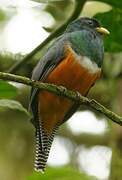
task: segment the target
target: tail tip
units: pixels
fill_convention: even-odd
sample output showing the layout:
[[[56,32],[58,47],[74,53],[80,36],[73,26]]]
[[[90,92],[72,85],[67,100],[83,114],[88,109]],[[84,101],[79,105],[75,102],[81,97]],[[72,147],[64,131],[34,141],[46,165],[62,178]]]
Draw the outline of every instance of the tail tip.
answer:
[[[40,167],[36,167],[35,165],[34,170],[37,172],[41,172],[43,175],[45,173],[45,169]]]

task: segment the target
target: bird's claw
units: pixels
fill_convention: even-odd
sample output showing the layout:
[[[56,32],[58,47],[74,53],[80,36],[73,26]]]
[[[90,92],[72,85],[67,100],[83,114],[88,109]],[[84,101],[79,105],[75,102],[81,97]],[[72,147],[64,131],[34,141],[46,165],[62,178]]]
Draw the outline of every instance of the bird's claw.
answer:
[[[80,101],[80,97],[81,95],[77,90],[76,93],[76,97],[77,101]]]
[[[64,94],[67,90],[66,87],[62,86],[60,86],[61,89]]]

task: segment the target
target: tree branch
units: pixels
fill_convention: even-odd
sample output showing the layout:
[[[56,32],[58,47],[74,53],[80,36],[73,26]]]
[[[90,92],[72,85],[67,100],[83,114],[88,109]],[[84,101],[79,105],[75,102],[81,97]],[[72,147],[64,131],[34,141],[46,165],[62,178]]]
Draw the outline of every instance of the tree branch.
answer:
[[[46,90],[55,94],[59,96],[62,96],[67,98],[73,101],[80,102],[78,103],[86,105],[94,109],[103,114],[107,117],[109,118],[114,122],[122,126],[122,117],[119,116],[105,107],[99,103],[92,99],[91,100],[85,97],[80,95],[76,92],[69,90],[68,90],[64,87],[46,83],[41,83],[37,81],[35,81],[25,77],[11,74],[7,73],[0,72],[0,79],[6,80],[8,81],[12,81],[20,83],[31,86],[37,88],[39,88],[41,90]]]
[[[39,45],[32,51],[20,61],[19,61],[16,63],[11,67],[10,68],[7,72],[10,73],[14,73],[21,67],[29,60],[38,52],[45,46],[53,39],[61,34],[65,29],[69,23],[77,18],[80,14],[84,4],[87,1],[85,0],[75,0],[75,8],[73,13],[69,19],[62,25],[52,33],[51,34],[50,36],[49,36]]]

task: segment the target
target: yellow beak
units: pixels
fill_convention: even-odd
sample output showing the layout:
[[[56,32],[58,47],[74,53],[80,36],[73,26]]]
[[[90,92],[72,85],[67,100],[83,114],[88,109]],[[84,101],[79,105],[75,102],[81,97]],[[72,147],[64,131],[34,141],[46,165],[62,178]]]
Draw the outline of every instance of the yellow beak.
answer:
[[[110,33],[108,30],[102,27],[97,27],[96,30],[97,32],[107,35],[111,34]]]

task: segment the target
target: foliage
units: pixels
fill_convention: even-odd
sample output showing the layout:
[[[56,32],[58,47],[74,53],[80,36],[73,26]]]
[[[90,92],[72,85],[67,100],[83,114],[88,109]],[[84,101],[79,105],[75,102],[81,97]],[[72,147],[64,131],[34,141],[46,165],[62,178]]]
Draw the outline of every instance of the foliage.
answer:
[[[29,112],[18,102],[14,100],[5,99],[1,99],[0,102],[0,109],[4,108],[8,108],[14,110],[18,110],[24,113],[29,116]]]
[[[98,1],[103,2],[111,5],[112,7],[113,5],[113,9],[115,7],[116,8],[120,8],[121,10],[122,5],[122,1],[110,0],[95,0]]]
[[[106,27],[110,30],[111,34],[109,37],[105,38],[105,50],[109,52],[121,52],[122,50],[122,45],[121,47],[122,39],[122,35],[121,37],[122,31],[122,17],[121,19],[122,15],[122,1],[108,0],[101,0],[101,2],[104,2],[112,6],[112,10],[108,12],[104,13],[98,13],[95,17],[99,19],[105,27]]]
[[[122,10],[118,8],[114,8],[110,11],[105,13],[100,14],[100,13],[95,16],[95,17],[99,19],[105,27],[109,29],[111,34],[110,35],[110,36],[105,38],[105,51],[112,52],[121,52],[122,50],[122,45],[121,47],[122,39],[122,35],[121,37],[122,31]],[[122,4],[121,5],[122,7]]]
[[[33,173],[33,175],[26,179],[29,180],[41,180],[39,179],[43,178],[43,180],[60,180],[58,179],[63,180],[69,180],[74,179],[79,180],[83,179],[81,180],[95,180],[96,178],[88,176],[73,169],[68,167],[65,167],[61,168],[49,168],[47,172],[44,174],[40,173],[42,172],[37,173]]]
[[[7,99],[11,98],[16,97],[17,93],[17,88],[11,84],[7,82],[0,80],[0,99],[3,98],[9,98]]]

